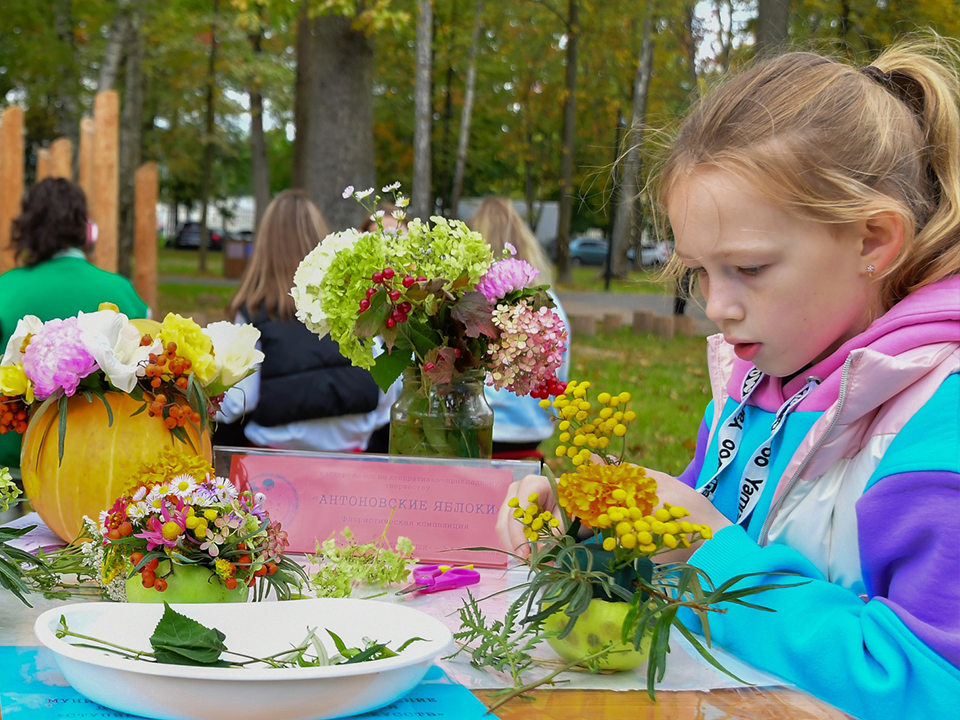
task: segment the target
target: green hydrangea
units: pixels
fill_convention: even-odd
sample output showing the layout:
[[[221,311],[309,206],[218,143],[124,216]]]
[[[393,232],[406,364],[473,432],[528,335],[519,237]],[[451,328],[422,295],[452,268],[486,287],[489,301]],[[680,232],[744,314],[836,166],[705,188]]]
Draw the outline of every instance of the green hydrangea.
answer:
[[[370,279],[374,273],[383,269],[387,263],[383,238],[377,234],[360,234],[352,246],[340,250],[333,259],[320,285],[320,299],[329,323],[331,337],[339,343],[341,353],[357,366],[369,369],[374,365],[373,344],[371,338],[358,338],[354,332],[358,307],[372,283]]]
[[[492,250],[480,234],[472,231],[462,222],[457,220],[451,221],[438,216],[430,218],[434,226],[430,227],[418,220],[412,220],[406,234],[389,237],[388,254],[396,260],[396,267],[432,279],[442,278],[453,282],[466,274],[469,280],[467,289],[472,289],[493,262]]]

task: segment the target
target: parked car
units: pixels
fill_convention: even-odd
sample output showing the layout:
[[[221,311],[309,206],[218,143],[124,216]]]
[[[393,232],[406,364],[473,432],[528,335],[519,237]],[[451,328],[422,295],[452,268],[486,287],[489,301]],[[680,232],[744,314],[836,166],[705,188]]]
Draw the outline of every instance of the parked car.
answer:
[[[650,244],[642,244],[640,250],[640,259],[642,267],[658,267],[666,264],[670,258],[671,251],[666,242],[659,242]]]
[[[200,233],[201,227],[199,222],[189,221],[181,224],[172,240],[167,242],[173,247],[183,249],[198,249],[200,245]],[[223,242],[223,233],[210,228],[209,233],[210,242],[208,247],[213,250],[221,250]]]
[[[569,247],[570,263],[575,266],[584,265],[602,266],[606,263],[608,248],[608,241],[602,238],[581,237],[571,240]],[[635,256],[634,248],[629,248],[627,255],[628,261],[633,263]]]

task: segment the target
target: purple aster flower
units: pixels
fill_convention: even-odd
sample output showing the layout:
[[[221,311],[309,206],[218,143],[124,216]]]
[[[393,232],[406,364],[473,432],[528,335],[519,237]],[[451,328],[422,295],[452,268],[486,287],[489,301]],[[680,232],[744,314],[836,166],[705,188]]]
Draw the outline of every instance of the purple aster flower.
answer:
[[[25,373],[34,384],[35,397],[42,401],[62,388],[66,396],[73,396],[80,381],[98,369],[94,358],[86,349],[82,341],[76,318],[72,317],[65,320],[51,320],[44,324],[42,328],[31,340],[24,354],[23,363]]]
[[[510,256],[492,264],[486,273],[476,285],[476,290],[482,293],[489,301],[493,302],[505,296],[510,292],[531,286],[539,274],[538,270],[525,261]]]

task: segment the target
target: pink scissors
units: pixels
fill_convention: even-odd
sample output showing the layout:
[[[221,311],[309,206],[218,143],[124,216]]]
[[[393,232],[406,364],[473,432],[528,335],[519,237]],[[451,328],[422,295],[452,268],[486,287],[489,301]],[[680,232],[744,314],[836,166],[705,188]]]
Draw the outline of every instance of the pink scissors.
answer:
[[[434,564],[418,566],[413,571],[414,583],[395,594],[402,595],[413,592],[430,593],[459,588],[478,583],[480,579],[480,573],[471,566],[461,567]]]

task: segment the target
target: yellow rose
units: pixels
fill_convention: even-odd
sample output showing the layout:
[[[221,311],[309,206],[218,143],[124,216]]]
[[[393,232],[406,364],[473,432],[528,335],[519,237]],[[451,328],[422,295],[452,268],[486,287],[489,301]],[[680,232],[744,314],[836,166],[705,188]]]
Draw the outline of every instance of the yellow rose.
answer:
[[[215,377],[217,369],[213,353],[213,344],[210,338],[202,331],[201,327],[190,318],[184,318],[178,314],[170,313],[164,319],[161,327],[160,338],[164,348],[171,342],[176,343],[178,355],[190,361],[191,365],[190,371],[194,373],[200,382],[207,383]]]
[[[34,402],[34,394],[33,385],[26,375],[22,365],[18,363],[13,365],[0,366],[0,392],[9,397],[23,396],[24,402],[30,404]]]

